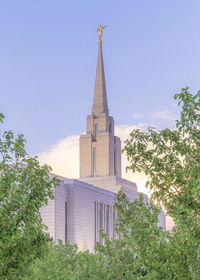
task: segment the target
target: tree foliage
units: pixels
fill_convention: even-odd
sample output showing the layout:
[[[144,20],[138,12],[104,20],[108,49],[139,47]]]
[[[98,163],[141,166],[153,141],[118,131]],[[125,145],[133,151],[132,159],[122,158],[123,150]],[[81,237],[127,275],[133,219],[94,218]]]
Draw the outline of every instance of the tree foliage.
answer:
[[[153,191],[151,199],[155,202],[163,205],[167,212],[174,220],[177,226],[174,234],[178,242],[173,243],[179,256],[185,260],[186,265],[190,265],[191,277],[197,277],[199,271],[200,257],[200,91],[195,96],[189,93],[188,88],[184,88],[181,93],[174,96],[181,108],[181,113],[180,120],[176,120],[176,130],[165,129],[157,132],[155,128],[149,128],[147,132],[143,132],[137,129],[132,132],[126,143],[124,150],[126,152],[129,163],[128,169],[134,171],[143,172],[150,177],[146,185]],[[197,279],[195,278],[187,278],[190,279]]]
[[[68,243],[64,245],[60,242],[56,245],[49,244],[47,253],[45,255],[38,258],[26,269],[24,273],[20,279],[29,280],[65,280],[86,279],[91,280],[106,279],[101,265],[98,261],[98,255],[91,254],[88,251],[84,252],[78,252],[78,249],[76,245],[72,245]]]
[[[166,252],[167,244],[167,233],[162,230],[158,225],[158,215],[159,211],[156,207],[144,202],[142,196],[133,202],[130,202],[122,190],[116,197],[115,205],[118,215],[115,228],[115,233],[118,237],[109,239],[105,233],[101,230],[101,234],[104,244],[97,243],[96,248],[96,253],[94,254],[88,252],[78,252],[76,245],[64,245],[61,243],[51,248],[45,257],[38,258],[29,268],[24,279],[46,280],[49,279],[89,279],[93,280],[106,279],[165,279],[160,276],[165,275],[167,270],[171,271],[169,267],[165,265]]]
[[[12,131],[1,132],[0,139],[0,220],[0,279],[16,279],[21,270],[36,257],[41,254],[48,239],[48,235],[44,232],[45,228],[42,223],[39,209],[47,203],[47,197],[53,198],[53,189],[58,183],[58,179],[50,177],[49,172],[52,170],[46,165],[41,167],[36,157],[30,158],[27,154],[24,148],[25,142],[23,135],[19,135],[15,139]],[[3,121],[4,116],[0,114],[0,121]]]
[[[29,267],[22,279],[29,280],[47,280],[51,279],[76,280],[80,279],[97,280],[128,280],[133,279],[138,280],[142,279],[147,280],[182,280],[199,279],[191,271],[191,262],[184,250],[186,246],[182,246],[182,236],[176,229],[172,235],[158,226],[158,220],[159,208],[144,201],[142,195],[131,203],[122,190],[116,196],[115,207],[118,214],[115,226],[115,238],[110,239],[102,230],[101,233],[104,244],[97,243],[95,255],[89,252],[78,252],[76,245],[72,245],[68,244],[64,245],[60,243],[49,250],[46,255],[39,258]]]
[[[157,132],[155,128],[149,128],[147,132],[134,130],[127,141],[124,150],[127,154],[129,162],[128,168],[134,171],[143,172],[150,177],[146,185],[153,191],[151,199],[152,204],[146,202],[141,195],[131,203],[122,190],[116,196],[114,207],[117,211],[117,219],[115,223],[115,238],[109,239],[105,233],[101,230],[103,244],[97,243],[95,254],[88,252],[79,252],[76,245],[64,244],[53,245],[51,242],[47,243],[47,237],[43,232],[39,210],[47,201],[48,196],[52,198],[52,185],[56,186],[57,180],[49,177],[49,166],[40,167],[37,159],[27,157],[24,148],[24,138],[20,135],[15,140],[11,131],[3,134],[0,140],[0,151],[2,158],[0,169],[0,181],[1,207],[0,214],[1,228],[0,239],[1,275],[2,279],[47,280],[51,279],[76,280],[82,279],[93,280],[103,279],[112,280],[131,279],[162,280],[195,280],[200,279],[200,128],[200,92],[193,96],[185,89],[174,97],[182,109],[180,119],[176,121],[176,130],[166,129]],[[159,208],[154,205],[163,206],[167,212],[174,220],[176,225],[171,233],[164,230],[158,226]],[[6,278],[7,274],[11,278]]]

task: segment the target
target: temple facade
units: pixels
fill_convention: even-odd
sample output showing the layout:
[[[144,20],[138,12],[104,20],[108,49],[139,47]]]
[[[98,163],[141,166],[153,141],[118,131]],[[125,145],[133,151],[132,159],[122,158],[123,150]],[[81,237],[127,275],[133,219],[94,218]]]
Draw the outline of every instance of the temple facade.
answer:
[[[68,240],[71,243],[77,243],[79,250],[89,250],[93,252],[96,241],[102,242],[99,235],[99,231],[102,227],[109,237],[114,237],[114,222],[116,218],[116,213],[113,207],[114,199],[117,192],[122,188],[131,201],[139,197],[136,184],[121,177],[121,142],[119,137],[115,136],[114,127],[114,120],[109,114],[104,69],[102,47],[102,42],[99,40],[96,74],[93,102],[91,113],[87,116],[86,123],[86,134],[80,135],[80,179],[70,179],[58,176],[60,180],[60,186],[55,189],[55,200],[48,200],[48,205],[41,209],[41,213],[43,221],[48,227],[48,232],[55,242],[60,238],[64,243]],[[164,229],[166,225],[164,212],[160,212],[160,227],[161,225]],[[146,194],[144,200],[148,200]]]

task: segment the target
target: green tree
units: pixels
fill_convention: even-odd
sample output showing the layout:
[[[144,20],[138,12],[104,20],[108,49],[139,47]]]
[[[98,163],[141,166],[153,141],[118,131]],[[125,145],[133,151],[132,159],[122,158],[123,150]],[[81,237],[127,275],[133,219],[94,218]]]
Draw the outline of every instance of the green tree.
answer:
[[[196,279],[191,277],[190,267],[181,255],[184,251],[179,249],[180,244],[179,234],[171,235],[158,226],[158,220],[159,208],[144,201],[142,195],[134,201],[130,202],[122,190],[116,196],[115,206],[118,216],[115,227],[116,238],[109,239],[105,233],[101,232],[104,244],[97,243],[96,248],[96,254],[85,252],[78,252],[76,245],[72,245],[68,244],[64,245],[60,242],[57,246],[52,246],[45,256],[38,258],[32,263],[23,279],[26,280],[45,280],[50,279],[77,280],[81,279],[94,280],[128,280],[132,279],[161,280],[163,279],[168,280],[180,280]]]
[[[45,228],[41,220],[39,209],[47,203],[48,197],[53,198],[53,189],[58,183],[57,177],[51,178],[50,174],[51,168],[46,165],[41,167],[36,157],[29,158],[24,148],[25,142],[23,135],[19,135],[15,139],[12,131],[1,132],[0,139],[0,220],[0,279],[16,279],[25,266],[42,253],[45,249],[46,243],[49,239],[48,235],[44,232]],[[0,113],[0,122],[3,122],[4,116]]]
[[[35,181],[38,168],[31,168],[29,161],[35,166],[36,159],[28,159],[24,153],[24,139],[19,137],[14,141],[9,132],[5,134],[1,146],[1,150],[6,151],[6,162],[2,156],[2,167],[7,165],[1,173],[1,199],[4,192],[7,200],[1,200],[2,225],[6,230],[5,239],[0,244],[5,253],[0,253],[3,258],[4,276],[17,271],[30,261],[30,264],[19,279],[29,279],[40,280],[55,279],[72,280],[87,279],[96,280],[100,279],[115,280],[123,279],[170,280],[195,280],[200,279],[199,269],[200,259],[200,220],[199,216],[200,202],[200,129],[200,91],[194,96],[190,94],[187,88],[175,96],[182,108],[180,120],[176,122],[176,130],[166,129],[158,132],[153,128],[149,128],[146,133],[135,129],[131,134],[131,138],[127,140],[125,148],[130,164],[128,168],[134,171],[143,172],[150,177],[147,185],[153,192],[151,201],[159,206],[163,206],[167,212],[176,221],[176,226],[171,234],[158,226],[159,207],[144,201],[142,195],[131,203],[122,190],[116,195],[115,206],[117,213],[117,218],[115,225],[116,238],[109,239],[105,233],[101,232],[104,244],[96,244],[96,255],[88,252],[78,252],[76,245],[64,244],[52,245],[46,243],[46,235],[43,234],[39,209],[46,200],[47,196],[51,195],[51,185],[56,183],[49,180],[49,169],[45,167],[44,185],[46,189],[45,194],[41,195],[41,186],[39,178]],[[33,180],[34,182],[36,196],[30,212],[28,207],[23,211],[32,189]],[[6,192],[6,185],[15,192],[11,197]],[[28,212],[27,220],[21,219],[19,224],[19,217],[26,217],[26,212]],[[33,253],[28,249],[34,244]],[[40,238],[33,242],[38,233]],[[23,204],[17,204],[22,198]],[[25,245],[21,242],[24,237]],[[21,154],[19,161],[17,154]],[[19,166],[15,172],[15,165]],[[29,219],[35,212],[33,219]],[[35,200],[38,205],[35,209]],[[27,190],[23,194],[22,189]],[[19,246],[15,247],[16,241]]]
[[[68,243],[63,245],[61,241],[56,245],[49,244],[49,249],[45,255],[38,258],[28,267],[24,274],[22,278],[24,280],[77,280],[82,279],[93,280],[106,279],[105,270],[102,265],[98,260],[98,255],[87,252],[78,252],[77,245],[71,245]]]
[[[166,257],[168,244],[167,239],[168,234],[158,227],[158,216],[159,210],[154,206],[144,202],[142,196],[138,199],[131,203],[127,198],[124,192],[120,191],[116,198],[115,205],[118,215],[115,232],[118,238],[109,239],[106,234],[101,231],[101,234],[104,241],[103,245],[99,243],[96,246],[96,253],[82,252],[77,252],[77,246],[68,244],[64,245],[60,243],[54,246],[50,246],[50,250],[48,250],[46,255],[36,259],[34,263],[29,266],[23,279],[35,280],[60,279],[68,280],[83,279],[100,280],[107,279],[111,280],[128,279],[165,279],[166,271],[170,270],[169,266],[165,266]],[[169,277],[166,279],[174,279]]]
[[[170,237],[168,233],[158,226],[158,219],[159,209],[145,201],[144,200],[142,195],[131,203],[123,191],[121,191],[116,195],[115,208],[117,211],[117,219],[115,225],[115,230],[117,237],[110,240],[109,239],[106,234],[103,234],[104,240],[104,245],[97,244],[96,248],[101,260],[102,260],[107,271],[108,279],[155,279],[166,279],[167,271],[171,269],[165,266],[168,245],[167,240]],[[173,279],[169,277],[168,279]]]
[[[133,131],[127,141],[124,150],[126,152],[129,163],[128,169],[134,171],[143,172],[150,177],[146,184],[153,192],[150,199],[159,205],[163,205],[168,214],[173,218],[177,226],[174,230],[171,251],[176,251],[176,255],[182,260],[182,266],[178,269],[183,270],[184,264],[188,269],[187,279],[199,279],[200,263],[200,91],[195,96],[189,93],[188,88],[184,88],[181,93],[174,96],[181,108],[181,113],[180,120],[176,120],[176,129],[172,130],[167,128],[157,132],[155,128],[149,128],[147,132],[143,132],[137,129]]]
[[[159,209],[148,202],[144,202],[142,195],[131,203],[121,190],[116,197],[115,208],[117,209],[118,217],[116,223],[116,232],[120,238],[109,240],[105,234],[103,236],[105,241],[104,245],[97,244],[97,251],[100,256],[100,261],[103,260],[104,266],[109,277],[104,279],[137,279],[159,280],[163,279],[170,280],[180,280],[199,279],[198,273],[197,275],[191,269],[197,267],[191,263],[197,260],[194,250],[194,246],[192,242],[186,245],[188,241],[183,239],[182,231],[176,229],[172,235],[158,226],[158,219]],[[188,251],[189,246],[191,246],[190,251]]]

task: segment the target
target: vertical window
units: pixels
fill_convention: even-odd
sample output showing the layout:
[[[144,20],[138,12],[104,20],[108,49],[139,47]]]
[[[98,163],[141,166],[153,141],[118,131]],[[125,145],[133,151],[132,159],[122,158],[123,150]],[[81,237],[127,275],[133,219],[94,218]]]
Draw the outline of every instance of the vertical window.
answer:
[[[110,208],[108,204],[106,207],[106,233],[108,236],[109,238],[109,221],[110,223],[109,214]]]
[[[112,220],[111,211],[113,208],[113,206],[105,204],[104,203],[95,201],[94,208],[94,215],[95,219],[94,223],[95,231],[95,243],[99,241],[102,245],[104,240],[100,237],[99,230],[102,229],[106,233],[108,237],[111,237],[110,229],[112,229],[112,224],[111,226]]]
[[[93,148],[93,175],[95,178],[96,174],[96,148]]]
[[[103,212],[104,208],[104,206],[101,202],[100,205],[100,229],[104,229],[104,221],[103,223],[104,217],[104,210]],[[100,235],[100,243],[103,244],[103,240]]]
[[[115,227],[115,221],[117,217],[116,216],[116,211],[113,207],[113,237],[116,238]]]
[[[65,202],[65,245],[67,242],[67,202]]]
[[[109,122],[109,132],[111,135],[112,131],[111,122],[110,124]]]
[[[103,205],[104,204],[100,203],[100,229],[103,229],[103,217],[104,219],[103,214]]]
[[[95,136],[99,135],[98,134],[98,124],[96,122],[95,127]]]
[[[97,213],[98,207],[97,209],[98,205],[96,201],[95,204],[95,244],[97,242],[97,238],[98,228],[98,211]]]

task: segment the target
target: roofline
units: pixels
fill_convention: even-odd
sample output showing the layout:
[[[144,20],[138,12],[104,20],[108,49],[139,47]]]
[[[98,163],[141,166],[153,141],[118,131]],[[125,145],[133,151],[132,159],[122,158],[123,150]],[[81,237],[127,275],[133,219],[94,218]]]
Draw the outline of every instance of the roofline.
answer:
[[[65,181],[64,179],[63,184],[66,185],[77,185],[84,188],[99,192],[100,193],[101,193],[113,196],[113,197],[116,196],[116,193],[100,188],[95,186],[91,184],[86,183],[76,179],[69,179]]]

